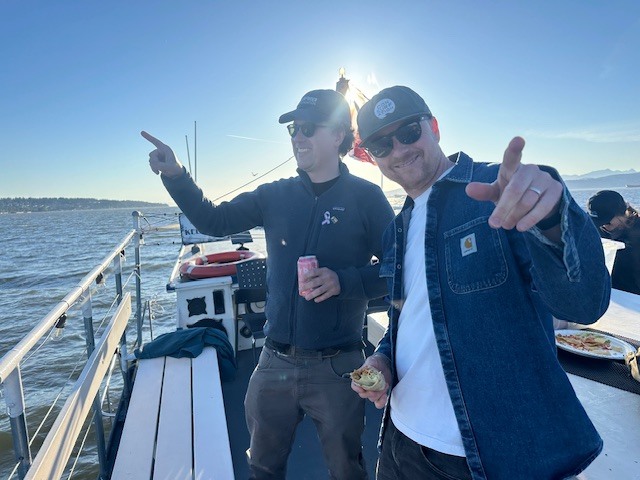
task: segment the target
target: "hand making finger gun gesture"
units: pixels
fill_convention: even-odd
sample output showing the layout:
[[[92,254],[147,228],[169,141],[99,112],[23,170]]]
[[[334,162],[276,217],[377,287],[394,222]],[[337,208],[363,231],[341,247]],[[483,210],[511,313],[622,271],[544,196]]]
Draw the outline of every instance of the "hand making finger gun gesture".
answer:
[[[526,231],[541,221],[557,214],[563,190],[562,184],[545,171],[541,170],[536,164],[522,164],[522,152],[526,141],[520,137],[514,137],[510,142],[504,154],[502,163],[499,169],[498,178],[492,183],[471,182],[466,188],[466,192],[471,198],[481,201],[492,201],[497,205],[488,221],[491,227],[509,229],[515,228],[519,231]]]

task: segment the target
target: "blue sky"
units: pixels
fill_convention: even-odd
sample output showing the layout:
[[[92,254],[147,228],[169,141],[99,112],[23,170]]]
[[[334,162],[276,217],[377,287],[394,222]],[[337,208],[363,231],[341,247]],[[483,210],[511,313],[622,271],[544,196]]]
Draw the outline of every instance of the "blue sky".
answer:
[[[510,138],[521,134],[527,141],[523,162],[551,164],[565,174],[576,174],[604,168],[621,169],[640,168],[640,1],[533,1],[529,2],[425,1],[311,2],[299,1],[65,1],[4,0],[0,5],[0,197],[88,197],[171,202],[159,180],[148,168],[147,157],[152,147],[138,134],[143,128],[173,147],[183,163],[188,164],[184,135],[189,135],[192,162],[194,120],[198,125],[198,182],[212,199],[283,163],[292,153],[286,129],[276,121],[279,115],[294,108],[303,93],[314,88],[334,88],[341,66],[355,85],[371,94],[384,87],[403,83],[422,95],[439,121],[445,153],[463,150],[479,161],[499,161]],[[373,180],[380,179],[377,168],[347,159],[350,170]],[[269,181],[296,174],[293,159],[260,181]]]

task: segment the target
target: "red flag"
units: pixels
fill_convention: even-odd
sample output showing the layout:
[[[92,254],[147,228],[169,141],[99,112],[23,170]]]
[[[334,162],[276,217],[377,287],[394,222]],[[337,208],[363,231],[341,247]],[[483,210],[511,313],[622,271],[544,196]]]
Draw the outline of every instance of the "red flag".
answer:
[[[361,142],[359,136],[358,132],[356,130],[355,135],[354,147],[349,153],[350,156],[361,161],[368,162],[376,166],[376,163],[372,156],[362,147],[360,145]]]

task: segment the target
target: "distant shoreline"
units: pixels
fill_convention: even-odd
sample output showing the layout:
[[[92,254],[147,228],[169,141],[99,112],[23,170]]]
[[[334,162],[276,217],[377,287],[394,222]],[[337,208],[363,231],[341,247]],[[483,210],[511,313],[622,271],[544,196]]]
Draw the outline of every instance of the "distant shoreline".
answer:
[[[120,208],[145,207],[169,207],[169,205],[164,203],[159,203],[128,200],[113,200],[86,198],[32,198],[17,197],[13,198],[0,198],[0,214],[17,213],[28,213],[41,212],[64,211],[93,210]]]

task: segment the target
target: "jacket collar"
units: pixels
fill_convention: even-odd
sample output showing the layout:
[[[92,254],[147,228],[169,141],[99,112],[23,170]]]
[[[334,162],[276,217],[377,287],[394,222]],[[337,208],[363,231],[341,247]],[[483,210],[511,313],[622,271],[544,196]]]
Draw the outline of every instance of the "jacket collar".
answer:
[[[448,157],[455,165],[446,177],[441,181],[450,181],[458,183],[467,183],[471,182],[473,174],[473,160],[463,152],[458,152]]]
[[[443,178],[435,183],[437,184],[441,182],[448,181],[459,183],[467,183],[471,182],[473,174],[473,159],[463,152],[459,152],[449,156],[448,159],[455,164],[449,173]],[[407,196],[404,203],[401,211],[403,212],[408,209],[410,210],[415,203],[411,197]]]
[[[297,172],[300,178],[303,183],[309,190],[309,191],[313,192],[313,186],[308,174],[303,169],[297,168]],[[339,164],[339,178],[350,174],[348,169],[346,165],[340,159]]]

